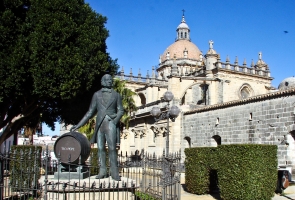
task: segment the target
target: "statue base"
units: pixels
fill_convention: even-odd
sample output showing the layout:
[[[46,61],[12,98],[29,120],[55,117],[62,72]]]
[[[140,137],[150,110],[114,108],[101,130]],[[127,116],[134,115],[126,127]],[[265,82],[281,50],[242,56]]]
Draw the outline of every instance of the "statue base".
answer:
[[[67,168],[59,164],[58,171],[54,173],[54,179],[84,179],[90,177],[90,173],[87,168],[85,168],[81,166],[71,168]]]

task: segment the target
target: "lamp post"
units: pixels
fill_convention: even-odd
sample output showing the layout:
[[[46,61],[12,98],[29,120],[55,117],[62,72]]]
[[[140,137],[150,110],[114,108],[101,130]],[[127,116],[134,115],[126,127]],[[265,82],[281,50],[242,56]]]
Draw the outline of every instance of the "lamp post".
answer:
[[[166,91],[163,97],[163,101],[167,102],[167,108],[166,106],[167,111],[162,113],[159,107],[153,107],[151,111],[150,112],[151,114],[154,118],[156,122],[160,120],[167,119],[167,130],[166,147],[166,155],[168,158],[169,154],[169,120],[170,118],[172,122],[174,122],[176,117],[178,116],[180,111],[178,107],[176,106],[171,106],[170,110],[169,108],[170,104],[169,103],[174,97],[171,91]]]

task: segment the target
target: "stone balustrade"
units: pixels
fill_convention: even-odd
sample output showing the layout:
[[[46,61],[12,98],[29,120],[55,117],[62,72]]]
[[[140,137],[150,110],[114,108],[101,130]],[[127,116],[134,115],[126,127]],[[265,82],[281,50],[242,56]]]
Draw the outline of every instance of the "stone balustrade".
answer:
[[[122,80],[133,82],[149,84],[149,85],[153,85],[168,86],[168,80],[165,80],[157,78],[157,76],[153,77],[149,77],[148,74],[146,77],[136,76],[131,75],[127,75],[120,73],[116,76],[116,77]]]
[[[270,71],[265,69],[266,70],[256,68],[254,67],[241,66],[234,64],[219,62],[217,62],[216,65],[217,68],[221,68],[230,70],[235,71],[256,75],[267,77],[270,77]]]

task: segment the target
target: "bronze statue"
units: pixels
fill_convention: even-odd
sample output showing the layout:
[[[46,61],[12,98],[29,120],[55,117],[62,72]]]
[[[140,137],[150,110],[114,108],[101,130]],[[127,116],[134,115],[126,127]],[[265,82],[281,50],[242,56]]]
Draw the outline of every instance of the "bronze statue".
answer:
[[[88,111],[79,123],[71,128],[71,132],[76,130],[82,126],[91,118],[97,113],[96,124],[94,134],[89,143],[97,143],[98,149],[98,155],[100,159],[101,163],[99,174],[95,177],[98,179],[107,178],[106,161],[106,151],[105,146],[106,140],[108,145],[108,150],[111,168],[110,171],[113,179],[119,181],[121,180],[118,172],[117,155],[116,146],[120,146],[120,140],[119,123],[120,119],[123,115],[124,111],[120,94],[119,94],[112,89],[113,81],[111,75],[107,74],[102,77],[101,81],[102,89],[94,93],[90,106]]]

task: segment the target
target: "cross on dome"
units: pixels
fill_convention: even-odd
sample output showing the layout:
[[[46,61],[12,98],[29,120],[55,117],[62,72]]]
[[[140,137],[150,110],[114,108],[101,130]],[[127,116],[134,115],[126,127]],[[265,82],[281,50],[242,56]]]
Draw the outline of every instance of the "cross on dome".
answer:
[[[185,11],[183,8],[182,12],[183,10],[183,14],[181,23],[185,23],[184,13]]]

